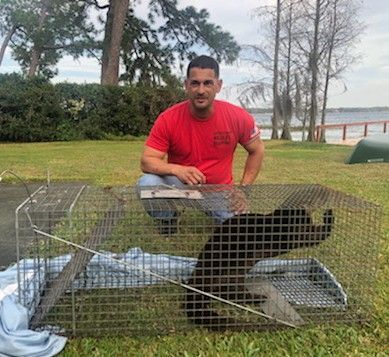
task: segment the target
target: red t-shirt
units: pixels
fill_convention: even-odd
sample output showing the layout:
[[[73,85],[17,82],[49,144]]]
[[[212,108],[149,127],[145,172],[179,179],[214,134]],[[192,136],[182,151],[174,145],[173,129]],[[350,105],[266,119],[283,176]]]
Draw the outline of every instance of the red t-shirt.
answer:
[[[179,103],[171,107],[159,115],[145,144],[150,147],[168,154],[168,162],[186,166],[195,166],[205,175],[207,184],[233,184],[232,169],[233,154],[238,143],[244,145],[259,136],[260,132],[252,116],[243,109],[227,102],[215,100],[213,114],[206,120],[199,120],[191,114],[189,100]]]

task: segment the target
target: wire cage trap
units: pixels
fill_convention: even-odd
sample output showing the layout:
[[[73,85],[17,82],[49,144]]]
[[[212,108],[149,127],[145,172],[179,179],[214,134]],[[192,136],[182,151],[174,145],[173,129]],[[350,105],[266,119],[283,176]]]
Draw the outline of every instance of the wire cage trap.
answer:
[[[29,310],[31,328],[49,329],[66,335],[162,334],[200,327],[216,330],[241,330],[333,322],[359,322],[369,319],[373,302],[381,216],[381,207],[355,197],[317,185],[188,186],[180,187],[118,187],[102,188],[83,185],[54,184],[41,187],[16,209],[19,292],[20,302]],[[244,201],[248,211],[234,216],[229,209],[236,200]]]

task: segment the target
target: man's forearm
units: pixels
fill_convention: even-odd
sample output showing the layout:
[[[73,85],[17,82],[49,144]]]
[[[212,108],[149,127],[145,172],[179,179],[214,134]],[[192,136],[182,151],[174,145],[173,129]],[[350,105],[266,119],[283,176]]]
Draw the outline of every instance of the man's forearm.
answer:
[[[206,178],[204,174],[195,167],[189,166],[184,166],[176,164],[172,164],[168,163],[163,160],[156,158],[150,158],[146,159],[141,159],[141,168],[144,173],[149,173],[157,175],[171,175],[175,176],[182,182],[186,184],[206,184]]]
[[[166,161],[158,159],[153,158],[149,158],[149,159],[141,161],[141,170],[145,173],[149,173],[157,175],[174,175],[174,169],[176,165],[168,163]]]
[[[240,184],[245,185],[254,183],[254,182],[258,175],[261,167],[261,161],[259,161],[259,157],[257,157],[254,155],[249,155],[246,161],[244,172]]]
[[[262,166],[262,164],[264,156],[264,146],[262,142],[261,141],[259,148],[253,152],[249,152],[246,161],[242,178],[240,182],[240,184],[245,185],[254,183],[257,177]]]

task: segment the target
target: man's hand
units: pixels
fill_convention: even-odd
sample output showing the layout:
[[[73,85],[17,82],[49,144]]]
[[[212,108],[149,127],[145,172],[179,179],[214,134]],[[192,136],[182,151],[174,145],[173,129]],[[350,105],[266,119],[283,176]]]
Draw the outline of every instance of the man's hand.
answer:
[[[206,183],[206,178],[204,174],[199,170],[195,167],[191,166],[184,166],[176,165],[173,171],[173,175],[174,175],[180,179],[183,183],[191,185],[204,184]]]
[[[146,173],[150,173],[158,175],[173,175],[177,177],[183,183],[191,185],[204,184],[206,183],[206,177],[200,170],[193,166],[184,166],[165,162],[166,157],[167,153],[145,146],[144,152],[143,152],[141,160],[141,167],[142,171]]]
[[[233,213],[237,215],[240,214],[248,213],[249,211],[249,206],[245,193],[239,189],[235,187],[233,187],[231,191],[229,196],[230,204],[230,208]]]

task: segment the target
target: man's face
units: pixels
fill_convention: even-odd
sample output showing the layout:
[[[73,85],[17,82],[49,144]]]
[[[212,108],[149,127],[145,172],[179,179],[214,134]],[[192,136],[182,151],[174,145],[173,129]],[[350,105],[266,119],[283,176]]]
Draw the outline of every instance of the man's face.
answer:
[[[219,93],[222,85],[222,81],[217,78],[215,74],[214,70],[206,68],[207,69],[197,68],[196,67],[191,69],[189,73],[189,77],[185,81],[185,88],[187,96],[191,103],[194,114],[200,116],[205,116],[211,114],[212,110],[212,104],[217,93]]]

